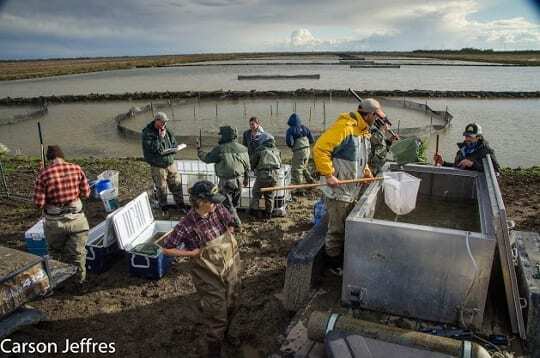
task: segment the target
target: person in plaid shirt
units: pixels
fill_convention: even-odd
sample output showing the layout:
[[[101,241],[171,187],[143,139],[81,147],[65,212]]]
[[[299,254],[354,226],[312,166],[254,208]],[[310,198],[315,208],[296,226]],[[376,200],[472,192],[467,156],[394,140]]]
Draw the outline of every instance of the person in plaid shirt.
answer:
[[[75,265],[78,269],[77,276],[78,284],[82,284],[86,277],[86,251],[85,246],[88,236],[89,225],[86,217],[82,209],[82,203],[80,198],[89,198],[90,190],[86,176],[80,166],[65,161],[63,152],[59,146],[53,145],[48,147],[46,157],[52,163],[42,170],[36,179],[34,191],[34,202],[37,207],[44,209],[44,229],[52,258]]]
[[[208,357],[221,357],[222,346],[226,331],[231,319],[239,295],[240,279],[240,260],[237,243],[233,235],[233,230],[235,222],[231,214],[222,204],[226,197],[219,193],[218,187],[211,182],[203,180],[195,183],[189,192],[192,207],[188,213],[177,225],[173,231],[167,238],[162,253],[171,256],[190,257],[191,265],[191,275],[195,286],[200,297],[200,306],[206,328],[206,339],[208,350]]]

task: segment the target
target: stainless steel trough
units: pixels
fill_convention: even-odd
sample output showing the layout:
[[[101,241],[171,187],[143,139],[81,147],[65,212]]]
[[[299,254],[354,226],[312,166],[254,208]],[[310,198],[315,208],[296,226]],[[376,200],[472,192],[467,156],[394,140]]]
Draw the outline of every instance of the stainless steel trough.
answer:
[[[416,208],[408,215],[396,217],[385,207],[382,182],[373,182],[366,190],[346,221],[344,272],[342,290],[342,301],[347,305],[430,321],[459,324],[479,328],[482,322],[496,244],[494,222],[492,186],[484,173],[450,168],[421,165],[406,165],[400,168],[392,167],[388,170],[403,171],[421,179]]]

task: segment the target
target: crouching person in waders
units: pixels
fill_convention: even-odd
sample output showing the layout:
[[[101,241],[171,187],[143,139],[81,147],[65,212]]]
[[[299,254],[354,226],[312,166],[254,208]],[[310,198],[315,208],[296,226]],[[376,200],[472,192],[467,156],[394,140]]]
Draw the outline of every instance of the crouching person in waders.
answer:
[[[229,210],[235,221],[235,226],[240,227],[241,221],[237,213],[237,209],[240,203],[242,187],[242,181],[247,187],[250,167],[250,161],[247,148],[236,141],[238,136],[236,128],[225,126],[219,129],[220,140],[219,145],[215,147],[208,153],[205,152],[198,148],[198,155],[199,159],[206,163],[215,163],[215,172],[219,179],[219,187],[220,191],[226,198],[223,204]]]
[[[64,154],[59,146],[52,145],[47,148],[46,158],[51,163],[40,172],[36,180],[33,199],[36,206],[43,209],[45,218],[44,227],[44,232],[47,239],[51,255],[55,259],[77,266],[76,280],[72,287],[78,289],[86,279],[86,250],[85,245],[88,237],[89,225],[83,210],[83,206],[80,198],[88,198],[90,194],[90,188],[85,174],[79,165],[73,164],[64,160]]]
[[[206,330],[206,338],[208,350],[208,357],[220,357],[225,334],[231,318],[233,310],[238,298],[240,285],[240,260],[237,243],[233,234],[234,220],[229,211],[221,204],[225,198],[219,191],[217,186],[208,181],[199,181],[193,185],[189,192],[192,206],[188,213],[176,226],[171,234],[167,237],[163,253],[170,256],[191,257],[191,275],[197,291],[200,296],[200,305]]]

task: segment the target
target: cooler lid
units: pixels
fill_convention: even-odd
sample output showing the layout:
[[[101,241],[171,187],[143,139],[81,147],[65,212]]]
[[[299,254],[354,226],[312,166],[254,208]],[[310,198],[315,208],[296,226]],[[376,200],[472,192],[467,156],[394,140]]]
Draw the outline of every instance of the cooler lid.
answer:
[[[103,245],[104,247],[108,247],[112,245],[116,240],[116,237],[114,229],[113,220],[114,215],[116,215],[116,211],[113,212],[108,214],[106,218],[105,225],[105,231],[103,241]]]
[[[41,219],[29,229],[25,232],[25,238],[34,239],[32,238],[44,237],[44,221],[45,220]]]
[[[113,223],[120,248],[124,250],[148,227],[154,222],[154,219],[147,192],[144,192],[121,208],[114,212]]]

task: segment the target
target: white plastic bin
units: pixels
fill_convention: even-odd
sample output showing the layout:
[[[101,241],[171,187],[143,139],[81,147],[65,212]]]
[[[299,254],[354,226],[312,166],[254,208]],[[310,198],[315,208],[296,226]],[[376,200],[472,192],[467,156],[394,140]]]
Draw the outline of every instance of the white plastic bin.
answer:
[[[114,189],[115,187],[118,192],[119,190],[119,172],[115,170],[107,170],[98,175],[98,180],[103,179],[107,179],[111,181],[113,185]]]
[[[187,204],[189,203],[189,194],[188,189],[195,183],[201,180],[207,180],[217,185],[219,180],[215,173],[214,164],[207,164],[199,160],[175,160],[178,172],[181,177],[184,202]],[[286,190],[275,191],[275,215],[285,215],[287,203],[290,201],[290,192]],[[252,196],[252,188],[255,182],[255,176],[253,172],[249,176],[248,186],[242,188],[240,203],[239,207],[243,209],[249,208],[249,204]],[[279,172],[276,186],[285,186],[289,185],[291,180],[290,165],[283,164]],[[172,194],[168,191],[167,202],[173,206],[174,200]],[[259,203],[259,208],[264,208],[264,201],[262,198]]]
[[[107,189],[101,192],[100,191],[100,196],[104,205],[105,211],[107,212],[111,212],[115,210],[119,207],[118,198],[117,200],[118,194],[116,187],[111,189]]]

